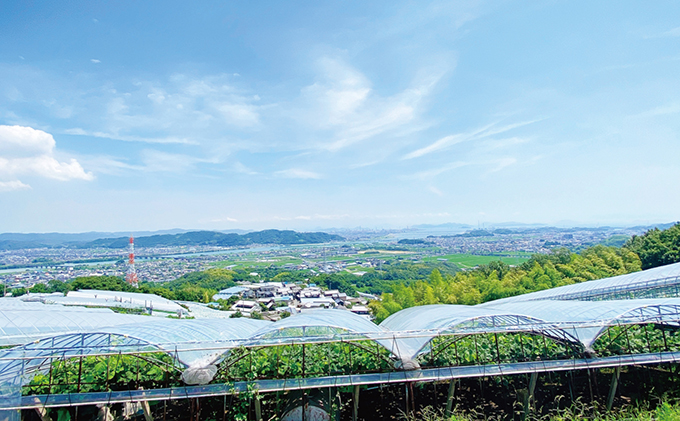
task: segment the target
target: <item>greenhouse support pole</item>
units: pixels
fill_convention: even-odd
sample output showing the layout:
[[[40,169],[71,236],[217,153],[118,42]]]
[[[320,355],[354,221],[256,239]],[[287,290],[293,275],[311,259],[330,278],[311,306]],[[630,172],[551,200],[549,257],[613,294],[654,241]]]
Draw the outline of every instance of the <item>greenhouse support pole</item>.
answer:
[[[254,405],[255,407],[255,420],[258,421],[262,421],[261,408],[261,404],[259,395],[255,397]]]
[[[607,399],[606,406],[607,410],[611,410],[616,392],[620,375],[621,370],[620,366],[617,366],[614,371],[611,382],[609,394]]]
[[[523,411],[521,419],[526,420],[531,410],[531,402],[533,398],[534,393],[537,381],[537,377],[538,373],[536,372],[532,372],[530,378],[529,382],[528,389],[523,390]]]
[[[360,386],[355,384],[354,389],[353,410],[353,421],[358,421],[358,412],[359,402]]]
[[[35,411],[40,418],[41,421],[52,421],[47,412],[47,410],[45,407],[41,407],[39,408],[35,408]]]
[[[145,421],[153,421],[153,418],[148,401],[140,401],[141,404]]]
[[[446,406],[445,415],[447,418],[451,416],[452,411],[453,407],[453,401],[457,379],[452,379],[450,382],[449,386],[447,399]]]

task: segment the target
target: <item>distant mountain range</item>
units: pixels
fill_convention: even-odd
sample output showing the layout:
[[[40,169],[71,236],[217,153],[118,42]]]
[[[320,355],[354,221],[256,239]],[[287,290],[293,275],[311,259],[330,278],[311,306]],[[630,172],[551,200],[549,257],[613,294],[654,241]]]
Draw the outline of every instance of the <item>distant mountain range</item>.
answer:
[[[269,230],[240,234],[233,232],[227,233],[215,231],[194,231],[171,230],[163,232],[157,232],[153,235],[145,235],[139,232],[135,238],[135,245],[141,247],[188,246],[245,246],[253,244],[278,244],[282,245],[305,244],[314,244],[344,240],[342,236],[320,232],[307,233],[284,230]],[[61,234],[57,233],[39,234],[18,234],[12,233],[0,234],[0,250],[10,250],[45,247],[50,248],[64,247],[79,248],[91,248],[95,247],[110,248],[125,248],[129,242],[129,236],[121,236],[121,233],[102,233],[92,232],[79,234]]]

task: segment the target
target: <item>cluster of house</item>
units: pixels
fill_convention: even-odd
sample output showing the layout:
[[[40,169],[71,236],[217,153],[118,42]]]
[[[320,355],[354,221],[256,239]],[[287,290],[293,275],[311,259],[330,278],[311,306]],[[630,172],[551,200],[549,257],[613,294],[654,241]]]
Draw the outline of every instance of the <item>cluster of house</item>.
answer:
[[[212,301],[225,300],[235,301],[230,310],[239,312],[246,317],[250,317],[254,313],[272,312],[278,314],[285,312],[292,314],[311,309],[327,308],[346,309],[370,319],[369,309],[366,305],[367,301],[365,297],[356,298],[335,290],[323,290],[314,284],[304,287],[295,284],[276,282],[261,282],[263,283],[244,284],[224,289],[212,297]]]

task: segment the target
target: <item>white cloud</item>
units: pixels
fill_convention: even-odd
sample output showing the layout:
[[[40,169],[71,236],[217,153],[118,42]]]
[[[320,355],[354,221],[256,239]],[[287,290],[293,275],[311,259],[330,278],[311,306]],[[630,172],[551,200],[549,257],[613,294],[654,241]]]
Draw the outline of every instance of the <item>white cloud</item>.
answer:
[[[484,146],[486,150],[493,150],[507,148],[513,146],[524,144],[529,142],[530,140],[526,138],[514,137],[510,137],[512,138],[507,138],[495,140],[490,140],[485,142]]]
[[[470,165],[472,164],[468,162],[459,161],[453,162],[444,166],[430,170],[419,172],[409,176],[403,177],[407,179],[412,179],[425,180],[433,178],[443,173],[451,171],[455,169]]]
[[[680,27],[676,27],[664,32],[647,35],[643,36],[643,38],[648,39],[662,38],[673,37],[680,37]]]
[[[250,175],[256,175],[259,173],[239,162],[238,161],[233,164],[233,169],[235,172]]]
[[[101,132],[96,131],[92,132],[87,131],[81,128],[64,129],[63,133],[73,135],[86,136],[130,142],[137,142],[161,144],[175,144],[196,145],[198,142],[185,138],[171,137],[147,137],[127,135],[119,135],[111,133]]]
[[[208,159],[201,159],[190,155],[167,153],[162,151],[146,149],[141,153],[145,171],[156,172],[185,172],[193,168],[198,163],[216,163],[218,160]]]
[[[382,96],[373,90],[371,81],[362,73],[341,60],[327,57],[318,60],[319,76],[317,81],[301,90],[301,106],[295,110],[295,117],[312,130],[330,131],[331,135],[324,135],[324,141],[315,143],[314,148],[335,152],[362,141],[399,130],[412,130],[414,123],[423,110],[422,100],[427,97],[447,70],[438,69],[421,72],[409,87],[391,96]]]
[[[440,190],[437,188],[433,186],[431,186],[427,189],[431,192],[438,196],[443,197],[444,195],[444,193]]]
[[[680,27],[677,27],[663,33],[667,36],[676,37],[680,37]]]
[[[0,192],[5,192],[23,190],[31,189],[32,188],[28,185],[18,180],[13,180],[11,181],[5,181],[7,182],[0,181]]]
[[[222,216],[224,217],[219,217],[207,220],[199,220],[199,222],[208,222],[212,223],[229,222],[238,222],[238,220],[234,218],[227,216]]]
[[[489,171],[489,173],[497,172],[502,170],[507,167],[513,165],[517,163],[517,159],[513,157],[507,157],[499,159],[495,162],[496,166]]]
[[[101,61],[97,59],[91,59],[90,61],[95,64],[101,63]]]
[[[52,135],[40,130],[36,130],[30,127],[18,126],[6,126],[2,125],[0,128],[0,156],[7,157],[22,157],[38,155],[48,155],[53,153],[56,143]]]
[[[296,168],[293,168],[275,172],[275,176],[283,178],[306,179],[318,179],[322,178],[321,174],[314,172],[302,169]]]
[[[56,143],[51,134],[25,126],[0,126],[0,179],[13,179],[20,175],[37,176],[64,181],[78,179],[91,181],[94,177],[92,173],[86,172],[77,160],[72,158],[65,162],[60,161],[54,157]],[[21,188],[29,188],[29,186],[18,180],[4,181],[4,190],[10,187],[14,189]]]
[[[648,117],[664,115],[675,114],[680,113],[680,103],[676,102],[667,105],[659,106],[639,114],[636,116],[644,117]]]
[[[480,139],[496,135],[527,125],[537,122],[542,120],[535,120],[520,122],[498,127],[496,122],[482,127],[467,133],[461,133],[444,137],[436,141],[431,144],[404,155],[402,159],[406,160],[416,158],[447,148],[456,144],[468,141]]]
[[[239,126],[255,126],[259,121],[259,116],[256,110],[256,107],[246,104],[223,103],[223,104],[217,106],[217,108],[221,113],[225,120],[231,124]]]
[[[462,142],[467,139],[461,134],[456,135],[450,135],[442,138],[427,146],[407,154],[402,159],[411,159],[419,157],[430,153],[451,145]]]
[[[69,134],[83,135],[134,142],[200,144],[208,146],[222,145],[228,141],[225,137],[236,131],[257,129],[260,125],[260,110],[268,105],[260,105],[261,100],[254,92],[234,86],[232,75],[212,75],[200,77],[192,77],[181,74],[175,74],[165,80],[143,80],[124,85],[108,85],[75,94],[81,102],[80,110],[87,106],[89,117],[85,120],[77,119],[77,127],[67,130]]]

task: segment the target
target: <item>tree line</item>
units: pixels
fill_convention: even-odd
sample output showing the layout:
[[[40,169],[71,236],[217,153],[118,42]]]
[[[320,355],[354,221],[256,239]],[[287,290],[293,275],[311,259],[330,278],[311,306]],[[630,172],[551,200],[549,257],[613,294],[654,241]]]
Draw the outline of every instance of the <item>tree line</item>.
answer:
[[[526,262],[516,267],[512,267],[500,261],[495,261],[472,270],[443,275],[435,269],[426,280],[400,282],[392,284],[392,291],[384,292],[380,301],[372,301],[369,305],[378,323],[399,310],[417,305],[438,304],[460,304],[473,305],[493,300],[586,281],[620,275],[673,263],[680,262],[680,222],[665,230],[653,229],[639,236],[633,236],[621,247],[597,245],[576,253],[564,248],[554,250],[549,254],[535,254]]]

